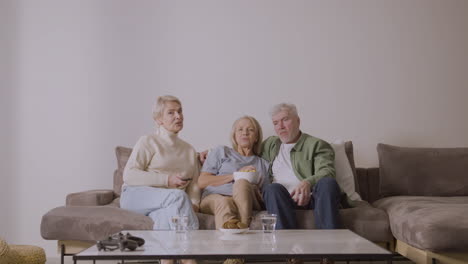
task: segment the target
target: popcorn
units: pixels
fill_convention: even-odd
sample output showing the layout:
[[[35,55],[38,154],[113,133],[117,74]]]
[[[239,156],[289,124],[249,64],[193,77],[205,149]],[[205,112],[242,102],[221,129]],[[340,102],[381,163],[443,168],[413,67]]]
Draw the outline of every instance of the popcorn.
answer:
[[[244,229],[248,227],[247,225],[241,222],[237,219],[232,219],[224,223],[222,227],[225,229]]]

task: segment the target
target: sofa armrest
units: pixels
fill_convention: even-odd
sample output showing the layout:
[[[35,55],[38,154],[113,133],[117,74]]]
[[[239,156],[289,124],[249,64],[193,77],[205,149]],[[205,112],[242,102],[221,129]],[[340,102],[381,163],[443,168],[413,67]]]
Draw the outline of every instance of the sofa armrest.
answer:
[[[92,190],[88,191],[80,192],[68,194],[66,198],[66,206],[99,206],[106,205],[112,202],[114,198],[114,194],[113,190]]]

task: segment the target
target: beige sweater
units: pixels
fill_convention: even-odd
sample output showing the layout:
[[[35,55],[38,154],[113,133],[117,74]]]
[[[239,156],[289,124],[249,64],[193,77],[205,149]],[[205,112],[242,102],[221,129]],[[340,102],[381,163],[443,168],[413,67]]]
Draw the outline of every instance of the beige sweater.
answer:
[[[138,140],[131,154],[124,170],[123,176],[124,184],[132,186],[149,186],[163,188],[168,188],[168,178],[170,174],[177,173],[181,173],[183,178],[193,178],[188,184],[180,188],[187,192],[193,204],[198,206],[200,201],[200,191],[197,184],[198,177],[200,173],[200,166],[196,152],[191,145],[179,138],[177,134],[168,131],[161,126],[155,134],[143,136]]]

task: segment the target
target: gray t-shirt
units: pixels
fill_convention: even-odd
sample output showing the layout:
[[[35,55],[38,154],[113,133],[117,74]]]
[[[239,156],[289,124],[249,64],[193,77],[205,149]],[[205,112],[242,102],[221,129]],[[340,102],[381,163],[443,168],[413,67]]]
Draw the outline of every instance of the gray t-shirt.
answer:
[[[268,174],[269,162],[257,156],[243,156],[233,149],[225,146],[219,146],[210,151],[206,159],[202,168],[202,172],[207,172],[217,176],[220,175],[232,174],[243,167],[251,165],[254,166],[259,173],[260,179],[259,184],[262,190],[266,184],[270,183],[270,178]],[[209,186],[205,188],[202,194],[202,198],[203,198],[210,194],[219,194],[232,196],[233,182],[218,186]]]

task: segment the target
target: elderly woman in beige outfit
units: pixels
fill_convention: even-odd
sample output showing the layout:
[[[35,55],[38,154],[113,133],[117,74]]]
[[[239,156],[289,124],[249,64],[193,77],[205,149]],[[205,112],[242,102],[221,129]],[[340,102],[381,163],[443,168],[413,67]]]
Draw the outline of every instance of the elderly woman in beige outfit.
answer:
[[[197,153],[191,145],[179,138],[178,133],[182,130],[184,121],[181,102],[174,96],[162,96],[157,99],[153,112],[153,117],[159,127],[155,133],[141,137],[135,145],[124,170],[123,178],[124,182],[120,202],[121,208],[149,216],[154,220],[154,229],[170,229],[172,217],[178,215],[186,215],[188,219],[188,228],[198,229],[199,225],[194,209],[198,210],[200,199],[200,193],[197,183],[200,166]],[[190,260],[183,260],[184,264],[196,261]],[[173,260],[164,260],[163,263],[173,263]]]

